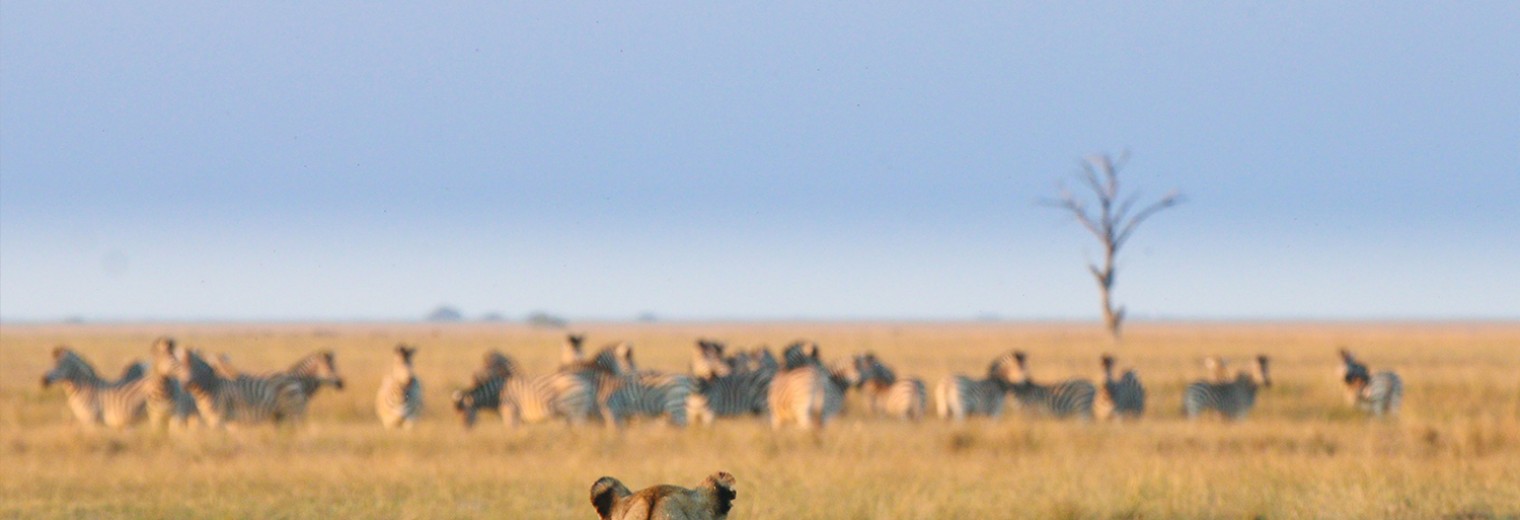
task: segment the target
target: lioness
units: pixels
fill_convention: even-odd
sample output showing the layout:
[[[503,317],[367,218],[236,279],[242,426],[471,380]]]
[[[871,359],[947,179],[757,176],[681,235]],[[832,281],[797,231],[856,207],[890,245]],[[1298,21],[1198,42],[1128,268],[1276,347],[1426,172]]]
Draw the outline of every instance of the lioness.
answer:
[[[602,520],[725,520],[736,496],[735,479],[731,474],[721,471],[711,475],[695,488],[688,489],[672,485],[657,485],[633,493],[617,479],[609,476],[598,479],[591,488],[590,500]]]

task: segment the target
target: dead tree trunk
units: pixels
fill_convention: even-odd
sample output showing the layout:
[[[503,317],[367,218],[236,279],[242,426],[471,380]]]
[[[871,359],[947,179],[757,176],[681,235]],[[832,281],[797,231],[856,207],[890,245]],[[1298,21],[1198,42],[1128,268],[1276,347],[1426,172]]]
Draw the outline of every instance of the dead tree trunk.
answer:
[[[1059,199],[1045,201],[1048,205],[1069,211],[1078,222],[1099,240],[1103,248],[1103,264],[1090,263],[1088,267],[1099,287],[1105,327],[1116,341],[1121,337],[1121,330],[1125,317],[1125,308],[1114,303],[1112,293],[1116,279],[1116,256],[1140,223],[1161,210],[1177,205],[1183,200],[1179,192],[1174,191],[1137,211],[1138,194],[1121,194],[1118,173],[1128,154],[1123,154],[1116,160],[1105,154],[1090,157],[1082,163],[1083,171],[1077,176],[1092,193],[1097,206],[1096,211],[1089,208],[1088,204],[1063,187]]]

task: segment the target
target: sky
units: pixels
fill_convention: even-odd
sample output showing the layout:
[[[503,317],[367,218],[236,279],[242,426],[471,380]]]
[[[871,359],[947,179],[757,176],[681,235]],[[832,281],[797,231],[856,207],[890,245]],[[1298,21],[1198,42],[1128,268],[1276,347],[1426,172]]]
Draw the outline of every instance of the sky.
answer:
[[[1097,292],[1085,266],[1101,249],[1069,216],[1043,205],[1091,154],[1130,152],[1121,179],[1147,198],[1178,188],[1188,201],[1147,221],[1121,253],[1115,297],[1138,319],[1520,320],[1520,2],[968,2],[964,3],[674,2],[652,5],[563,2],[391,3],[148,3],[5,2],[0,8],[0,321],[103,320],[411,320],[445,303],[471,317],[544,311],[574,319],[716,319],[1097,320]]]

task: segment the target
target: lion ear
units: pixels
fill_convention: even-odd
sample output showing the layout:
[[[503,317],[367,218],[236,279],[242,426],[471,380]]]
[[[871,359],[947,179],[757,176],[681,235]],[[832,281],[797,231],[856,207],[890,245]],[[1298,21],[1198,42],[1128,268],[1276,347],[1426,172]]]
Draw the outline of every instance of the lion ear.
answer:
[[[719,516],[726,515],[732,508],[732,503],[738,495],[735,489],[735,478],[727,472],[720,471],[713,474],[706,479],[704,487],[712,488],[714,513]]]
[[[608,520],[614,507],[619,500],[630,495],[630,491],[618,479],[608,476],[604,476],[596,481],[593,485],[590,492],[590,501],[601,519]]]

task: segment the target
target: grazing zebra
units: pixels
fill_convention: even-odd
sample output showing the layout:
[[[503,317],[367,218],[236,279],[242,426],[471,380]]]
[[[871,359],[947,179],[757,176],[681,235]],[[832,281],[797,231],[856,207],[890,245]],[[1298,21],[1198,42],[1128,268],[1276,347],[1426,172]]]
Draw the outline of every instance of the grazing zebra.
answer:
[[[69,406],[77,421],[87,426],[105,425],[116,428],[124,427],[146,417],[146,395],[138,390],[137,382],[145,377],[143,367],[138,363],[130,364],[118,380],[109,381],[99,377],[91,364],[72,350],[62,345],[53,349],[54,367],[42,376],[41,384],[44,389],[57,382],[63,386]]]
[[[773,377],[766,396],[773,429],[778,429],[790,422],[805,430],[826,426],[827,422],[843,411],[844,393],[850,382],[844,374],[826,369],[820,360],[818,346],[814,343],[795,342],[783,352],[784,368]]]
[[[154,371],[156,375],[176,378],[188,394],[193,397],[199,415],[209,426],[218,427],[235,423],[283,422],[300,420],[304,417],[306,398],[299,381],[289,376],[279,375],[264,377],[241,375],[229,378],[221,374],[195,350],[179,346],[170,338],[161,338],[154,343]]]
[[[564,419],[572,425],[582,424],[596,412],[595,391],[586,380],[572,373],[559,372],[530,378],[513,371],[476,380],[472,388],[454,392],[452,398],[455,409],[466,428],[473,427],[479,410],[484,409],[497,411],[509,427],[525,423],[536,423],[557,417]]]
[[[1256,373],[1239,372],[1234,380],[1228,382],[1196,381],[1186,387],[1183,398],[1183,414],[1191,419],[1209,411],[1216,411],[1227,420],[1237,420],[1243,418],[1254,405],[1258,388],[1271,386],[1267,356],[1261,355],[1256,358]]]
[[[1016,403],[1026,411],[1041,415],[1059,418],[1075,417],[1089,419],[1093,417],[1096,388],[1090,381],[1079,379],[1071,379],[1048,385],[1034,383],[1029,376],[1027,365],[1027,355],[1021,351],[1015,351],[1014,355],[1018,368],[1019,377],[1010,388]]]
[[[1403,387],[1401,379],[1394,371],[1383,371],[1372,374],[1367,367],[1355,359],[1349,351],[1343,349],[1339,352],[1344,362],[1343,371],[1343,381],[1346,385],[1348,402],[1376,416],[1397,414],[1403,395]]]
[[[416,348],[402,344],[395,348],[391,371],[382,380],[376,397],[376,412],[383,426],[389,429],[401,427],[410,429],[419,418],[423,408],[423,395],[420,381],[416,378],[413,363]]]
[[[922,380],[917,378],[898,379],[893,371],[879,360],[872,352],[855,356],[854,361],[855,369],[859,376],[859,386],[866,395],[872,412],[878,415],[886,415],[909,420],[917,420],[923,416],[926,410],[927,392],[926,387]]]
[[[1134,370],[1126,370],[1120,378],[1115,381],[1113,374],[1115,357],[1105,353],[1100,359],[1104,377],[1098,386],[1098,391],[1094,405],[1094,413],[1100,419],[1131,419],[1138,418],[1144,413],[1145,389]]]
[[[941,380],[936,387],[936,413],[941,418],[962,422],[969,416],[999,417],[1004,409],[1004,399],[1018,373],[1014,352],[1009,352],[991,361],[988,367],[986,379],[975,379],[959,374]]]

